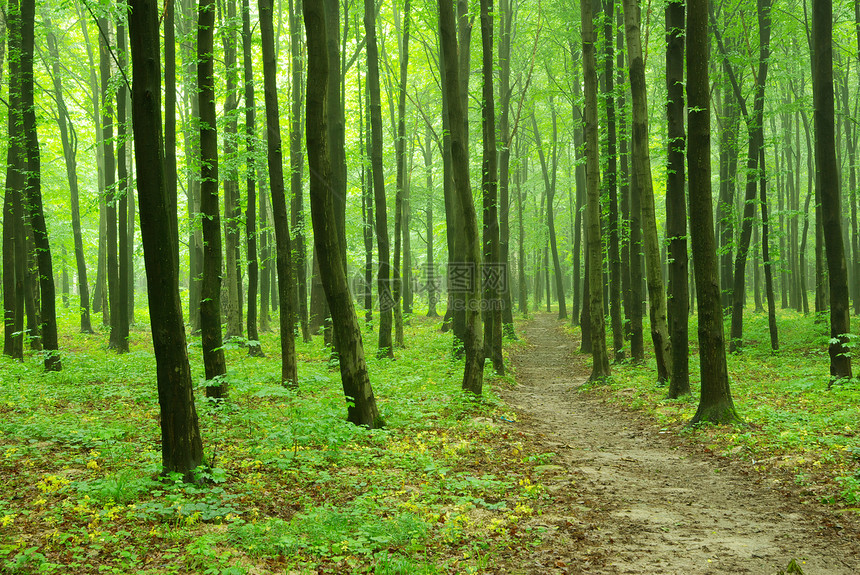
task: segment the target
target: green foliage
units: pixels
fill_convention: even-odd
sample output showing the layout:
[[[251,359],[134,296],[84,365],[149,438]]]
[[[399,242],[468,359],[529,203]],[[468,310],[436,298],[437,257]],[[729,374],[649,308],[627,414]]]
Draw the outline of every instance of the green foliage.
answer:
[[[329,366],[330,351],[319,341],[297,344],[301,378],[297,390],[281,386],[279,358],[252,358],[239,343],[227,343],[229,397],[226,401],[206,401],[199,342],[189,340],[205,459],[192,484],[175,475],[161,477],[159,413],[155,384],[155,364],[147,330],[132,330],[131,353],[119,357],[105,350],[103,335],[75,334],[76,316],[62,318],[66,370],[47,374],[33,355],[20,364],[0,357],[0,471],[7,480],[0,489],[0,572],[163,573],[189,572],[228,575],[258,571],[402,573],[477,572],[488,567],[488,552],[519,545],[519,537],[540,541],[533,530],[519,527],[539,512],[545,492],[530,470],[552,460],[553,453],[531,453],[503,427],[513,419],[493,390],[494,384],[510,385],[510,378],[488,381],[483,399],[460,391],[462,363],[451,360],[450,334],[440,334],[437,323],[414,316],[407,327],[408,348],[398,351],[397,361],[369,358],[369,370],[387,428],[372,430],[348,424],[338,373]],[[274,334],[266,333],[260,339],[266,352],[278,348]]]

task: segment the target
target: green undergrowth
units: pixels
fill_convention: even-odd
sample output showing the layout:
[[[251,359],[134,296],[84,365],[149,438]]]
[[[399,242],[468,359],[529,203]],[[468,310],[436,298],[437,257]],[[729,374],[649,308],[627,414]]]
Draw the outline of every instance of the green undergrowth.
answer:
[[[146,327],[139,322],[131,337],[131,353],[121,356],[106,351],[106,334],[75,334],[75,317],[63,316],[64,371],[43,374],[38,355],[30,354],[22,364],[0,358],[0,573],[342,573],[413,574],[486,572],[498,550],[527,549],[541,544],[541,528],[533,525],[544,503],[543,491],[532,470],[546,459],[529,452],[504,420],[514,420],[494,391],[512,380],[486,376],[484,397],[478,401],[459,392],[462,362],[451,361],[451,334],[439,334],[439,322],[413,316],[406,328],[407,349],[397,350],[397,360],[375,360],[375,334],[364,332],[372,384],[387,427],[374,431],[347,424],[339,373],[318,336],[311,344],[297,342],[300,380],[297,392],[279,385],[278,341],[272,333],[261,337],[266,358],[251,358],[239,343],[227,343],[229,399],[221,404],[204,400],[199,338],[190,338],[189,349],[197,384],[197,405],[207,464],[194,485],[175,477],[160,478],[160,435],[154,359]]]
[[[606,396],[615,403],[646,412],[667,432],[678,432],[716,453],[748,461],[761,471],[772,475],[775,482],[789,482],[799,489],[801,495],[841,506],[850,511],[860,511],[860,385],[857,379],[829,386],[828,322],[815,322],[813,317],[786,310],[777,311],[780,350],[771,351],[767,315],[748,310],[744,322],[745,345],[741,353],[729,354],[727,359],[733,401],[744,424],[728,426],[701,425],[694,428],[686,426],[696,412],[700,383],[700,369],[697,340],[697,315],[690,316],[690,376],[692,395],[675,400],[666,399],[667,386],[656,384],[656,369],[646,320],[646,361],[643,366],[627,362],[612,365],[613,378],[606,385]],[[856,361],[854,368],[856,374],[860,366]],[[726,320],[725,334],[730,330]]]

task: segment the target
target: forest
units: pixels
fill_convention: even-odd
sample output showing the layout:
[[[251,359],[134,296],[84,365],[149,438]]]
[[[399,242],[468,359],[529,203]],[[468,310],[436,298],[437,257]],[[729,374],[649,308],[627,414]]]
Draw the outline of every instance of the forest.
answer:
[[[860,572],[860,385],[851,367],[860,302],[860,230],[857,211],[860,80],[860,0],[746,0],[319,0],[8,0],[0,13],[0,101],[6,163],[1,178],[3,345],[0,374],[0,573],[804,573]]]

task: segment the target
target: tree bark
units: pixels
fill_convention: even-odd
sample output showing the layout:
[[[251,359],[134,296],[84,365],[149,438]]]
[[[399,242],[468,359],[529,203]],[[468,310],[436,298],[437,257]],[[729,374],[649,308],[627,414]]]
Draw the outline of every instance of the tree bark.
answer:
[[[405,125],[406,99],[408,72],[408,54],[410,34],[410,14],[411,4],[410,0],[405,0],[403,15],[403,34],[399,57],[399,82],[397,116],[397,138],[395,143],[396,165],[396,181],[394,227],[394,242],[392,289],[395,335],[394,342],[399,348],[404,346],[402,307],[402,268],[401,264],[404,205],[404,199],[406,184],[406,129]]]
[[[503,375],[505,370],[502,354],[502,304],[501,293],[505,276],[504,263],[500,261],[498,192],[498,175],[494,88],[493,83],[494,64],[493,51],[493,9],[492,0],[481,0],[481,11],[480,15],[482,46],[482,125],[483,145],[482,168],[483,232],[484,266],[482,270],[483,290],[483,297],[486,302],[484,318],[484,334],[485,356],[491,360],[496,374]]]
[[[301,41],[302,35],[301,24],[302,0],[291,0],[289,4],[290,12],[290,34],[291,38],[290,49],[292,62],[291,89],[290,165],[291,171],[290,185],[291,191],[291,223],[296,250],[294,263],[296,272],[298,314],[304,343],[311,341],[311,330],[309,324],[307,282],[307,252],[305,238],[304,194],[302,180],[304,161],[301,142],[302,138],[301,117],[302,93],[302,60]]]
[[[826,252],[830,295],[830,343],[829,348],[831,381],[847,380],[852,377],[851,357],[849,345],[850,321],[850,311],[847,278],[847,268],[844,253],[841,216],[842,212],[839,190],[834,133],[834,117],[832,25],[832,0],[816,0],[813,4],[813,43],[812,54],[816,171],[819,182],[821,207],[820,211]]]
[[[316,250],[320,263],[320,274],[332,314],[334,334],[344,392],[349,403],[348,420],[355,424],[375,428],[383,425],[375,400],[367,371],[360,327],[348,285],[337,234],[330,182],[333,169],[329,160],[326,100],[328,67],[325,12],[321,2],[305,2],[303,6],[304,19],[308,45],[307,122],[306,129],[311,191],[311,212]]]
[[[441,63],[445,70],[445,83],[443,88],[447,95],[448,126],[451,132],[451,158],[454,183],[453,198],[458,212],[459,236],[457,258],[451,263],[468,276],[464,286],[465,298],[465,327],[463,340],[465,355],[465,363],[462,388],[479,396],[482,391],[484,356],[480,316],[481,298],[481,286],[478,280],[481,266],[481,255],[478,237],[477,219],[469,179],[466,114],[460,98],[460,73],[457,60],[457,46],[452,0],[439,0]],[[468,51],[468,44],[461,44],[459,49]]]
[[[606,342],[602,282],[602,242],[600,230],[600,219],[598,137],[598,110],[595,41],[592,6],[591,0],[581,0],[582,47],[585,96],[585,130],[587,197],[586,209],[588,265],[586,278],[590,320],[593,365],[590,381],[599,382],[611,376]]]
[[[116,298],[117,304],[115,308],[118,315],[117,324],[118,333],[115,339],[117,344],[116,350],[120,353],[127,353],[129,349],[129,294],[131,259],[129,248],[129,240],[133,232],[133,226],[129,230],[128,207],[130,190],[127,163],[128,134],[127,113],[128,96],[126,83],[122,81],[116,93],[117,105],[117,188],[118,204],[117,217],[118,247],[118,292],[110,297]],[[116,28],[117,36],[118,65],[121,70],[127,69],[127,40],[125,23],[119,23]],[[173,261],[178,267],[178,261]]]
[[[610,319],[613,336],[614,362],[621,362],[625,358],[621,302],[621,287],[620,225],[619,218],[617,181],[616,116],[614,94],[615,90],[614,79],[614,36],[613,32],[615,3],[610,0],[603,0],[604,16],[603,24],[604,46],[604,62],[603,83],[605,103],[607,142],[607,163],[604,184],[608,201],[608,254],[610,276],[609,289]]]
[[[239,96],[237,54],[236,19],[236,0],[226,0],[226,20],[222,20],[222,42],[226,81],[226,92],[223,114],[225,118],[223,144],[223,161],[225,175],[223,183],[224,198],[223,202],[224,216],[224,278],[226,282],[226,339],[238,338],[243,335],[242,322],[240,232],[241,209],[238,176],[238,102]]]
[[[264,93],[267,123],[267,159],[274,219],[278,291],[282,370],[281,375],[282,382],[289,386],[298,386],[294,331],[295,320],[294,297],[295,284],[292,273],[292,249],[286,203],[283,170],[283,161],[276,79],[277,64],[274,47],[273,12],[271,0],[259,0],[260,28],[263,56],[264,82]]]
[[[625,23],[633,109],[632,138],[633,149],[632,158],[633,171],[635,175],[633,194],[640,197],[650,311],[651,333],[657,362],[658,382],[671,381],[672,351],[668,330],[666,311],[666,295],[663,283],[651,172],[648,136],[647,98],[640,31],[640,13],[637,0],[624,0]]]
[[[690,228],[697,296],[701,389],[700,402],[691,423],[707,422],[726,423],[738,421],[729,386],[721,307],[711,189],[710,140],[710,84],[708,76],[709,45],[707,0],[688,0],[687,5],[688,14],[686,35],[687,47],[688,145],[687,150],[689,181]]]
[[[367,62],[367,80],[370,97],[369,107],[371,130],[371,166],[375,204],[375,219],[378,255],[379,259],[377,277],[379,297],[380,321],[377,357],[393,357],[392,326],[392,313],[395,303],[392,295],[388,228],[382,150],[383,145],[382,136],[381,100],[379,78],[379,57],[377,43],[375,6],[373,2],[365,2],[364,25],[366,38]]]
[[[669,278],[668,315],[672,346],[672,373],[668,393],[669,398],[677,398],[690,393],[688,354],[689,350],[688,319],[689,306],[686,203],[685,198],[685,156],[684,101],[684,49],[685,5],[681,0],[668,2],[666,9],[666,64],[668,151],[666,195],[666,234],[668,238]]]
[[[213,398],[226,398],[227,387],[223,377],[226,373],[226,367],[221,328],[221,290],[222,256],[218,192],[218,157],[214,79],[214,46],[215,0],[200,0],[198,20],[198,73],[197,78],[200,118],[201,184],[201,200],[200,205],[204,246],[203,277],[201,284],[200,318],[205,378],[207,382],[206,396]]]
[[[252,62],[252,43],[249,0],[242,0],[242,35],[245,117],[245,160],[247,168],[246,177],[246,193],[247,203],[245,223],[248,273],[247,322],[248,351],[250,356],[257,357],[264,356],[259,339],[257,320],[257,297],[259,282],[259,269],[257,245],[256,179],[257,175],[256,156],[256,114],[255,95]]]
[[[150,317],[157,368],[158,393],[161,417],[162,463],[164,473],[178,472],[189,478],[192,470],[202,463],[203,454],[201,437],[199,431],[178,288],[178,275],[173,263],[174,248],[170,228],[168,203],[164,179],[161,125],[161,74],[158,23],[159,3],[155,0],[131,0],[129,20],[133,74],[133,104],[132,113],[138,181],[138,199],[149,294],[158,294],[159,298],[149,297]]]

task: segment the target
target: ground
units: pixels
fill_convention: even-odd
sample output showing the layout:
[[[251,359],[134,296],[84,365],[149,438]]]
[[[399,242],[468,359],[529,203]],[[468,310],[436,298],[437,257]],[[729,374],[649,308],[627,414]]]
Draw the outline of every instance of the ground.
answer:
[[[807,575],[860,573],[860,543],[856,521],[816,502],[803,502],[795,493],[743,462],[717,457],[671,433],[661,430],[653,420],[609,403],[600,389],[586,390],[583,386],[588,375],[585,356],[578,353],[578,342],[563,332],[553,315],[538,315],[523,327],[527,344],[511,352],[517,385],[502,394],[519,415],[511,426],[532,437],[537,450],[557,453],[552,465],[546,466],[544,484],[552,498],[541,521],[553,527],[554,536],[517,569],[525,573],[667,574],[780,573],[793,559]]]

